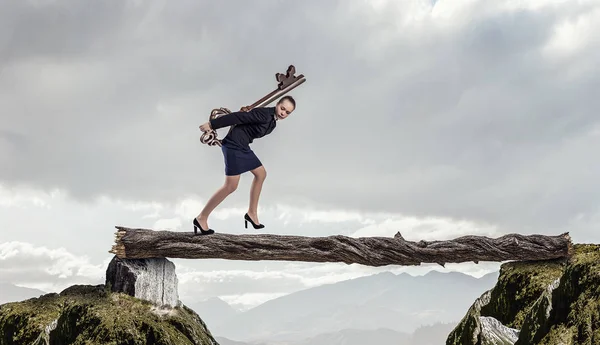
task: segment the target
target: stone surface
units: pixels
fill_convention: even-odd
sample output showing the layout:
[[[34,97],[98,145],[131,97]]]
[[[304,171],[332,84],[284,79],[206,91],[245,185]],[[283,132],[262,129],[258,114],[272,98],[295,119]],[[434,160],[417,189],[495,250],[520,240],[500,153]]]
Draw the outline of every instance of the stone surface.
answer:
[[[484,293],[469,309],[466,315],[448,337],[446,344],[474,345],[501,344],[527,345],[540,344],[548,345],[567,344],[589,345],[600,344],[600,273],[600,245],[590,244],[576,244],[574,248],[574,256],[568,261],[560,260],[521,262],[510,262],[502,265],[497,284],[493,289]]]
[[[457,326],[450,334],[446,341],[448,345],[480,345],[481,323],[481,319],[480,315],[482,307],[486,305],[490,302],[491,290],[487,290],[480,297],[476,299],[473,305],[469,309],[465,316]]]
[[[135,298],[123,293],[112,293],[103,285],[92,286],[76,285],[66,289],[59,294],[53,293],[23,301],[0,305],[0,345],[20,345],[24,344],[45,345],[65,344],[82,345],[86,344],[171,345],[218,345],[199,315],[184,305],[171,309],[158,309],[148,302]]]
[[[492,317],[484,317],[480,317],[481,332],[480,335],[482,345],[500,345],[498,344],[507,345],[514,345],[517,340],[519,336],[519,330],[518,330],[504,326],[501,322],[496,319]]]
[[[553,292],[558,286],[560,282],[559,277],[553,282],[551,283],[538,299],[533,306],[525,318],[521,332],[522,333],[515,345],[524,345],[532,343],[533,341],[532,337],[548,322],[552,308],[552,296]]]
[[[112,292],[122,292],[134,297],[148,301],[159,307],[171,308],[176,307],[180,304],[178,293],[178,281],[175,270],[175,265],[167,259],[163,258],[141,259],[121,259],[115,256],[108,266],[106,273],[106,284]]]

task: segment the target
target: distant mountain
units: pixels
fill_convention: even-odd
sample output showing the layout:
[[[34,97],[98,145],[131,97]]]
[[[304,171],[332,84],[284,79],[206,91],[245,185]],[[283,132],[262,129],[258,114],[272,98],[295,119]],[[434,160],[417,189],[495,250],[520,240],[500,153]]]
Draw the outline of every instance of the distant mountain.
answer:
[[[216,336],[215,339],[219,344],[220,345],[260,345],[257,343],[249,343],[231,340],[227,338]],[[262,345],[264,344],[259,344]]]
[[[0,282],[0,304],[12,302],[16,302],[40,296],[46,294],[46,292],[36,289],[28,288],[24,287],[20,287],[10,283],[4,282]]]
[[[223,337],[216,336],[215,339],[219,344],[220,345],[273,345],[273,344],[266,342],[252,343],[237,341],[233,340]]]
[[[452,323],[438,323],[431,325],[424,326],[420,327],[413,332],[411,339],[410,345],[441,345],[445,344],[447,338],[450,333],[459,322],[454,322]],[[396,345],[402,345],[401,343]]]
[[[449,332],[456,326],[456,322],[451,324],[438,324],[420,327],[415,333],[410,334],[399,332],[384,328],[369,330],[343,329],[342,331],[320,334],[306,339],[300,339],[296,341],[267,341],[255,343],[242,342],[232,340],[222,337],[215,337],[220,345],[362,345],[366,344],[389,345],[439,345],[444,344]]]
[[[215,297],[204,301],[189,303],[185,303],[197,313],[202,316],[204,321],[211,329],[221,324],[225,321],[231,318],[240,312],[229,305],[229,304],[217,297]]]
[[[294,344],[295,345],[361,345],[366,344],[389,345],[439,345],[444,344],[449,334],[457,323],[436,324],[420,327],[413,334],[409,334],[386,329],[361,330],[347,329],[338,332],[322,334]],[[279,345],[274,343],[268,345]]]
[[[345,329],[337,332],[321,334],[296,344],[299,345],[335,345],[339,344],[350,345],[362,345],[366,344],[389,345],[412,345],[410,342],[410,334],[403,333],[384,328],[379,329],[367,330]]]
[[[423,276],[412,276],[405,273],[397,275],[387,272],[307,289],[269,301],[230,318],[219,325],[210,325],[212,333],[226,338],[254,342],[294,341],[349,329],[366,331],[385,329],[401,333],[411,333],[421,326],[434,323],[456,323],[464,316],[464,312],[481,293],[495,285],[498,276],[497,272],[489,274],[479,279],[460,273],[442,273],[433,271]]]

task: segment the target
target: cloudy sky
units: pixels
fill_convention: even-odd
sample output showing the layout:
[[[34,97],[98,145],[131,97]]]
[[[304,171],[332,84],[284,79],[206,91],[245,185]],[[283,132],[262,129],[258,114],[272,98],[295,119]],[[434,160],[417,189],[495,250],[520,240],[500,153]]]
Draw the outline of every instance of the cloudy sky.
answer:
[[[207,121],[211,110],[222,106],[234,110],[254,102],[276,87],[274,75],[293,63],[308,81],[290,93],[298,102],[297,110],[268,136],[254,142],[253,148],[269,172],[260,199],[259,217],[267,233],[309,235],[392,236],[399,230],[408,240],[447,239],[467,234],[497,236],[510,232],[553,234],[569,231],[575,242],[600,242],[600,162],[597,158],[600,145],[600,72],[600,1],[384,1],[333,0],[323,1],[118,1],[100,2],[23,0],[0,2],[0,274],[3,280],[48,291],[59,291],[72,284],[103,283],[116,225],[191,232],[191,221],[225,179],[221,149],[199,143],[199,125]],[[273,297],[320,284],[386,271],[422,274],[431,269],[460,271],[479,276],[499,268],[497,263],[375,268],[354,265],[210,260],[176,260],[182,300],[201,300],[215,295],[246,308]],[[238,190],[216,209],[208,222],[217,232],[255,233],[243,227],[252,175],[243,175]]]

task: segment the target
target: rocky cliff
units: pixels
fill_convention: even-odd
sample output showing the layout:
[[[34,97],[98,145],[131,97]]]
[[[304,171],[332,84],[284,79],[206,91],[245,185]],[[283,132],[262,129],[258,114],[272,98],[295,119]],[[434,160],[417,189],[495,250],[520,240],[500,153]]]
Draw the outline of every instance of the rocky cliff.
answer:
[[[574,255],[569,261],[559,260],[552,261],[512,262],[502,265],[496,287],[483,293],[475,302],[462,320],[447,338],[446,345],[505,345],[546,344],[550,345],[565,344],[591,345],[600,343],[600,245],[574,245]]]
[[[58,294],[52,293],[20,302],[4,304],[0,306],[0,345],[27,344],[40,345],[77,344],[125,344],[130,345],[145,344],[178,345],[218,345],[201,318],[178,300],[177,281],[174,264],[165,259],[151,259],[121,260],[114,257],[107,270],[106,284],[94,286],[80,285],[71,286]]]

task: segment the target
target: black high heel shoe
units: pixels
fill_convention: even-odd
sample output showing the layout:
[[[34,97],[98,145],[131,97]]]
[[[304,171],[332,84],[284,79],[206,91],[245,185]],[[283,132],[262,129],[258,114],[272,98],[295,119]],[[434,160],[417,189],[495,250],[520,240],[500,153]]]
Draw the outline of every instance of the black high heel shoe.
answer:
[[[262,224],[258,224],[258,226],[249,216],[247,212],[244,216],[245,222],[245,228],[248,228],[248,221],[251,223],[255,230],[256,229],[260,229],[266,227]]]
[[[207,235],[214,234],[214,230],[210,229],[206,230],[204,230],[198,222],[196,218],[195,217],[193,221],[194,229],[194,234],[197,235],[197,228],[201,229],[200,230],[200,235]]]

